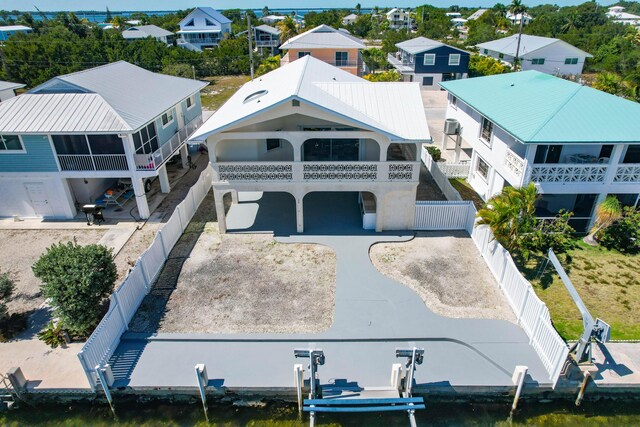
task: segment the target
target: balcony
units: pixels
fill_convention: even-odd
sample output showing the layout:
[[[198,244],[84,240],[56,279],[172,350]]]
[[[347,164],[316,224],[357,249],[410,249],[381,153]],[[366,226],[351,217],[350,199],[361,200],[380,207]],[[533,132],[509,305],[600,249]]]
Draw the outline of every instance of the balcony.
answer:
[[[278,183],[289,182],[394,182],[417,182],[419,178],[420,162],[362,162],[231,162],[213,163],[213,169],[218,177],[213,180],[233,182],[274,182]]]
[[[609,166],[600,164],[534,164],[532,170],[531,181],[545,183],[604,183],[606,174]]]
[[[266,40],[262,40],[258,39],[257,41],[256,39],[256,47],[260,48],[265,47],[278,47],[280,44],[280,40],[278,39]]]
[[[360,60],[328,60],[322,59],[322,61],[328,64],[338,67],[344,68],[349,67],[347,68],[356,67],[361,67],[362,63]],[[297,58],[292,59],[287,55],[281,58],[281,65],[285,65],[296,60]]]
[[[109,154],[99,155],[81,154],[75,155],[66,154],[57,156],[61,171],[113,171],[128,170],[128,165],[126,155],[122,154]]]
[[[413,72],[415,65],[409,61],[396,58],[395,54],[389,53],[387,57],[388,62],[393,66],[400,72]]]
[[[182,37],[177,40],[177,45],[183,44],[206,45],[217,45],[222,38],[217,36],[204,36],[200,37],[192,36],[187,36],[183,34]]]
[[[619,183],[636,183],[640,182],[640,164],[621,164],[617,166],[616,173],[614,177],[614,182]]]
[[[136,170],[143,171],[156,170],[177,151],[182,147],[188,138],[202,123],[202,116],[198,116],[178,131],[173,137],[154,152],[150,154],[136,154],[135,156]]]

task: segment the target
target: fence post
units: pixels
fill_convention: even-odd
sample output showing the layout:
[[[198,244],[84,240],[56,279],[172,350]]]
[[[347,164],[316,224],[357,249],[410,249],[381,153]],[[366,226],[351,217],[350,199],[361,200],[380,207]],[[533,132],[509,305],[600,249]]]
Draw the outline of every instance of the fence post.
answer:
[[[168,257],[168,252],[165,246],[165,243],[162,231],[162,229],[160,229],[159,231],[158,229],[157,236],[159,237],[163,253],[163,259],[166,261]]]
[[[195,195],[195,192],[192,187],[192,189],[189,192],[188,196],[190,196],[191,201],[193,208],[194,215],[198,208],[198,205],[196,205],[195,198],[194,193]]]
[[[77,357],[78,357],[81,365],[86,375],[91,389],[95,392],[96,384],[88,365],[84,357],[84,352],[82,349],[81,351],[77,353]]]
[[[143,264],[142,260],[142,256],[138,258],[138,259],[134,266],[134,268],[139,267],[142,273],[143,279],[143,280],[146,292],[147,293],[149,292],[150,286],[150,282],[151,278],[147,275],[146,269]]]
[[[522,304],[517,315],[517,319],[519,323],[520,323],[530,294],[532,292],[531,288],[527,288]]]
[[[176,208],[176,213],[177,213],[180,226],[181,234],[184,233],[185,227],[182,222],[182,218],[180,206],[179,204]]]
[[[502,289],[504,286],[504,278],[506,271],[507,267],[509,264],[510,259],[510,255],[508,251],[503,248],[501,249],[505,252],[505,256],[503,257],[504,261],[500,275],[499,281],[499,285]]]
[[[117,291],[112,294],[118,311],[122,320],[124,327],[125,331],[128,330],[128,322],[125,315],[117,293]],[[123,284],[124,287],[126,284],[126,280]]]

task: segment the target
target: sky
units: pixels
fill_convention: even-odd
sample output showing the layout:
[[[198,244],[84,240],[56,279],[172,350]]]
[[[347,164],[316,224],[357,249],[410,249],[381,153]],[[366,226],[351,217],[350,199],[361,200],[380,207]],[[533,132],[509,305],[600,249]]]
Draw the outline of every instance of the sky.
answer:
[[[0,0],[0,9],[35,11],[35,6],[44,11],[105,10],[107,6],[111,11],[126,10],[170,10],[187,9],[197,6],[210,6],[217,9],[246,8],[253,8],[260,9],[266,5],[272,8],[353,8],[359,1],[364,9],[375,6],[386,7],[396,6],[407,7],[414,7],[425,3],[440,7],[445,7],[454,4],[464,7],[484,7],[491,6],[498,2],[508,4],[511,0],[384,0],[321,0],[224,0],[209,1],[197,0],[58,0]],[[526,0],[522,3],[528,6],[533,6],[538,4],[553,3],[563,6],[581,4],[587,0]],[[612,4],[616,0],[600,0],[599,4],[606,5]]]

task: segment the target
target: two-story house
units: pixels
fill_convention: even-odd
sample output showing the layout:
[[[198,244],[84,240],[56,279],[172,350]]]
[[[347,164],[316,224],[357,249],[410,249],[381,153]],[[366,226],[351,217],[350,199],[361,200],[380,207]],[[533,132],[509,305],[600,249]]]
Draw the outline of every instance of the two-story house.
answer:
[[[410,230],[414,226],[416,189],[419,179],[418,147],[431,140],[418,83],[373,83],[310,56],[306,56],[245,84],[192,136],[191,140],[207,142],[210,161],[214,172],[213,187],[220,230],[226,232],[223,197],[228,192],[237,201],[239,192],[285,193],[288,198],[278,205],[277,216],[294,218],[293,230],[303,233],[309,213],[315,209],[325,209],[324,223],[341,220],[340,209],[358,209],[358,199],[363,213],[359,226],[380,230]],[[338,206],[336,193],[352,195],[353,206]],[[315,204],[311,201],[320,193],[326,194],[325,203]],[[270,220],[257,218],[257,222]]]
[[[397,8],[393,8],[386,13],[386,18],[390,29],[398,30],[401,29],[410,29],[410,13],[402,9]]]
[[[620,23],[625,25],[640,26],[640,16],[626,12],[624,11],[626,7],[620,6],[611,6],[606,14],[609,19],[616,23]]]
[[[522,70],[534,70],[558,76],[581,75],[586,58],[593,56],[559,39],[522,34],[519,47],[518,55]],[[480,55],[489,56],[499,60],[509,65],[513,65],[518,45],[519,34],[477,45]]]
[[[32,28],[22,25],[12,25],[10,26],[0,26],[0,42],[8,40],[8,38],[15,34],[20,33],[28,33],[32,31]]]
[[[514,14],[510,12],[507,12],[506,16],[506,19],[510,21],[512,25],[517,25],[519,26],[522,20],[522,25],[526,25],[530,24],[533,19],[533,17],[526,13],[527,12],[523,13]]]
[[[7,100],[16,96],[15,90],[25,87],[25,85],[20,83],[16,83],[5,81],[0,81],[0,102]]]
[[[468,70],[470,54],[465,51],[425,37],[419,37],[396,44],[398,51],[394,54],[388,54],[388,61],[403,75],[404,81],[415,81],[420,83],[424,88],[436,90],[440,90],[439,83],[443,81],[454,80],[468,77]]]
[[[180,28],[177,33],[179,37],[177,41],[178,46],[196,51],[215,47],[223,38],[225,33],[231,33],[231,21],[219,12],[210,7],[197,7],[178,23]]]
[[[364,64],[361,54],[361,50],[366,48],[365,44],[359,39],[343,29],[337,30],[324,24],[289,39],[279,47],[288,52],[281,58],[281,64],[284,65],[308,55],[312,56],[327,63],[359,76],[364,72]]]
[[[520,187],[533,181],[541,194],[537,204],[537,214],[542,217],[553,217],[562,209],[574,212],[574,219],[570,222],[577,231],[586,231],[593,219],[595,206],[611,194],[616,195],[624,204],[636,205],[640,191],[640,104],[534,70],[441,83],[450,94],[446,116],[459,122],[459,133],[472,147],[471,165],[468,181],[485,200],[498,193],[506,186]]]
[[[158,177],[162,193],[171,191],[165,163],[175,155],[180,155],[184,166],[187,160],[186,138],[202,123],[199,92],[207,83],[150,72],[127,62],[121,61],[79,72],[56,77],[23,94],[0,103],[0,216],[59,218],[74,218],[78,207],[102,199],[106,190],[113,189],[117,181],[124,178],[133,188],[123,190],[120,201],[113,193],[106,194],[113,199],[103,201],[122,204],[134,198],[138,217],[149,218],[145,184],[149,178]]]
[[[138,26],[133,26],[123,31],[122,33],[123,39],[132,40],[148,38],[153,38],[168,45],[172,45],[175,39],[175,34],[157,26],[153,25],[142,25]]]
[[[280,37],[281,31],[278,29],[265,24],[254,27],[254,38],[257,51],[261,54],[267,53],[272,56],[279,54]]]

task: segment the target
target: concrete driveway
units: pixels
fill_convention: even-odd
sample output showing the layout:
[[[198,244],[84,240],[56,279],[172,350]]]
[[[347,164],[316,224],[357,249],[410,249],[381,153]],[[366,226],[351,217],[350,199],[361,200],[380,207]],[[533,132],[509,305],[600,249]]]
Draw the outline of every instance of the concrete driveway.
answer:
[[[446,117],[447,99],[448,92],[444,91],[426,90],[421,90],[422,98],[429,127],[430,133],[435,145],[439,146],[441,142],[444,126],[444,122]]]

